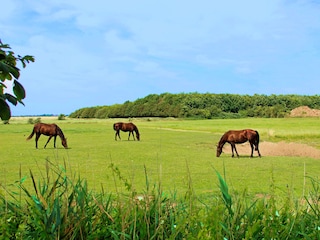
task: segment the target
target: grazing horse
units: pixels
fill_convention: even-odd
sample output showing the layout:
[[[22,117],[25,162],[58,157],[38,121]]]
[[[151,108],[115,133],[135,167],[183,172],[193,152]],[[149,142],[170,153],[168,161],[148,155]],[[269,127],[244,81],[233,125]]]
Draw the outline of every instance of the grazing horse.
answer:
[[[61,138],[62,144],[65,147],[63,148],[68,148],[67,143],[67,141],[61,129],[55,124],[48,124],[42,123],[38,123],[36,124],[35,124],[32,132],[28,138],[25,140],[29,140],[34,136],[32,135],[36,134],[35,143],[36,141],[36,148],[38,148],[38,139],[39,139],[41,134],[48,136],[49,136],[49,138],[46,143],[44,147],[45,148],[53,136],[54,138],[54,148],[56,148],[56,139],[57,135]]]
[[[115,136],[115,140],[117,140],[117,135],[121,141],[120,132],[120,130],[126,132],[130,131],[129,132],[128,141],[130,138],[131,132],[134,140],[135,140],[134,131],[136,134],[136,135],[138,142],[140,139],[140,135],[137,126],[132,123],[128,123],[118,122],[113,124],[113,129],[116,131]]]
[[[238,144],[244,143],[248,141],[249,141],[251,148],[251,157],[253,157],[253,151],[255,146],[255,151],[257,151],[260,158],[261,156],[259,149],[259,135],[258,131],[253,130],[249,129],[244,129],[246,130],[231,130],[224,133],[219,142],[217,147],[217,151],[216,156],[218,157],[221,155],[223,146],[226,142],[230,144],[231,145],[232,153],[232,157],[234,157],[234,149],[238,158],[239,156],[235,145]]]

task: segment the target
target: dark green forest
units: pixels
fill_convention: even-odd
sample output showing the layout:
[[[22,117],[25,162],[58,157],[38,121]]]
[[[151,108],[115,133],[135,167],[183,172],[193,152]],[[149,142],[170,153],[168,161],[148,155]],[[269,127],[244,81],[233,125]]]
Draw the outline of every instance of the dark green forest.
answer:
[[[122,104],[116,104],[108,106],[101,106],[87,107],[79,109],[70,114],[69,117],[74,118],[97,118],[101,119],[108,118],[152,117],[197,118],[204,119],[223,118],[241,118],[250,117],[273,118],[282,118],[287,116],[291,110],[300,106],[307,106],[313,109],[320,109],[320,95],[307,96],[303,95],[261,95],[257,94],[251,95],[225,94],[199,93],[180,93],[178,94],[165,93],[161,94],[151,94],[143,98],[140,98],[132,102],[128,100]]]

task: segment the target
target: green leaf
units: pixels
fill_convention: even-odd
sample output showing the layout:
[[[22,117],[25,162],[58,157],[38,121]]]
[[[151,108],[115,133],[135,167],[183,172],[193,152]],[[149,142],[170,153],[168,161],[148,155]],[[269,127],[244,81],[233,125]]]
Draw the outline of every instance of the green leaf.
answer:
[[[12,95],[8,93],[6,93],[4,94],[6,99],[11,103],[14,105],[17,105],[17,98]]]
[[[0,60],[4,60],[6,57],[5,53],[2,51],[0,51]]]
[[[20,72],[19,68],[16,67],[7,63],[8,62],[0,61],[0,72],[1,80],[2,78],[11,80],[13,75],[17,80],[20,76]]]
[[[6,77],[9,72],[9,70],[8,65],[3,62],[0,61],[0,77],[2,81],[6,80]]]
[[[228,186],[227,184],[218,171],[216,171],[216,173],[218,177],[220,184],[220,188],[223,198],[225,204],[229,211],[229,213],[233,214],[233,212],[231,208],[232,204],[232,198],[228,191]]]
[[[23,86],[16,80],[14,80],[14,82],[13,91],[18,100],[24,99],[26,96],[25,90]]]
[[[20,182],[21,184],[24,183],[27,178],[25,175],[23,178],[21,178]]]
[[[12,76],[9,72],[3,76],[5,76],[5,79],[10,80],[12,80]]]
[[[22,63],[24,69],[26,67],[26,63],[34,62],[35,61],[33,56],[27,55],[22,58],[20,58],[21,63]]]
[[[11,116],[11,112],[9,107],[7,103],[2,99],[0,97],[0,118],[5,121],[5,120],[9,120]]]
[[[6,85],[1,82],[0,83],[0,95],[4,93],[4,89],[6,88]]]
[[[18,102],[24,106],[25,106],[25,105],[22,100],[17,99]]]
[[[20,76],[20,71],[17,67],[13,66],[9,66],[9,68],[10,74],[12,74],[17,80]]]
[[[12,48],[8,45],[10,44],[3,44],[0,40],[0,47],[6,49],[10,49]]]

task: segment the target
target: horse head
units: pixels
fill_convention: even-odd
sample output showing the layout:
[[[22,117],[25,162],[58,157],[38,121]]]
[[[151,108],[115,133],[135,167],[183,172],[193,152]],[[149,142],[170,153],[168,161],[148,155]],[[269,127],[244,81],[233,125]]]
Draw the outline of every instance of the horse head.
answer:
[[[218,144],[217,147],[216,157],[220,157],[220,156],[222,152],[222,145]]]
[[[62,145],[65,146],[63,147],[67,149],[68,148],[67,143],[67,139],[65,138],[63,139],[62,140]]]

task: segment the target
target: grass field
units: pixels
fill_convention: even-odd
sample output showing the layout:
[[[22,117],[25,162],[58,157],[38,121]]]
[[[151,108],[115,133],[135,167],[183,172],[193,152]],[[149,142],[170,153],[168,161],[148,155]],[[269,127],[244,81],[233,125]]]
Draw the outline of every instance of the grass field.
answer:
[[[29,118],[13,118],[9,124],[0,124],[1,143],[0,148],[0,164],[1,184],[7,186],[25,176],[29,177],[29,169],[39,178],[44,175],[46,160],[62,166],[66,163],[68,174],[78,174],[83,178],[87,179],[90,189],[97,191],[103,190],[109,192],[126,191],[124,182],[129,182],[138,193],[143,191],[146,186],[145,168],[150,184],[161,184],[162,189],[169,194],[173,192],[184,195],[190,183],[197,196],[204,196],[219,191],[215,168],[224,176],[231,190],[241,192],[245,190],[251,195],[267,194],[273,191],[280,195],[290,192],[299,197],[308,192],[310,188],[308,177],[318,178],[320,170],[320,160],[308,157],[290,157],[264,156],[264,149],[260,148],[262,158],[249,158],[250,148],[247,155],[242,155],[238,158],[231,158],[229,154],[225,153],[219,158],[215,158],[216,150],[215,146],[221,136],[226,130],[233,129],[253,128],[259,131],[261,141],[277,142],[281,141],[305,143],[316,148],[320,149],[320,137],[319,118],[259,119],[215,120],[142,119],[132,119],[138,127],[141,135],[141,141],[127,141],[128,133],[121,132],[122,141],[115,141],[112,124],[121,119],[108,119],[104,120],[92,119],[67,119],[59,122],[56,118],[41,118],[42,122],[50,123],[55,122],[60,126],[68,140],[69,149],[64,149],[59,138],[57,138],[57,149],[53,149],[53,139],[44,150],[43,147],[48,138],[42,135],[39,141],[39,149],[35,149],[34,138],[26,142],[27,137],[31,133],[33,125],[27,123]],[[111,164],[119,170],[122,180],[110,169]]]

